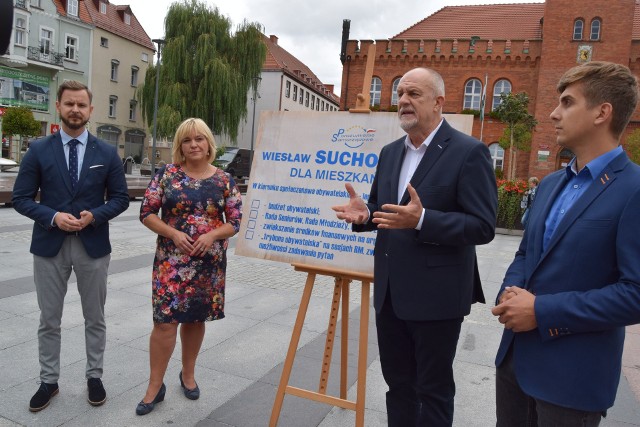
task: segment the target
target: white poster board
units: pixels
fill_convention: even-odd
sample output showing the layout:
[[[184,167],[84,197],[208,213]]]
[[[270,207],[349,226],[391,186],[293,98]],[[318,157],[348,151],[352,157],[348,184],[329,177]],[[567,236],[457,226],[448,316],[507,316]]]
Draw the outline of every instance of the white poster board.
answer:
[[[261,113],[256,146],[247,193],[243,198],[243,215],[235,254],[289,263],[297,263],[338,269],[369,274],[373,273],[373,251],[376,232],[352,233],[350,225],[336,218],[331,206],[345,204],[349,201],[344,183],[351,183],[358,194],[367,200],[382,147],[404,135],[396,113],[382,113],[362,114],[342,112],[282,112],[270,111]],[[470,134],[473,123],[473,115],[445,115],[448,122],[457,129]]]

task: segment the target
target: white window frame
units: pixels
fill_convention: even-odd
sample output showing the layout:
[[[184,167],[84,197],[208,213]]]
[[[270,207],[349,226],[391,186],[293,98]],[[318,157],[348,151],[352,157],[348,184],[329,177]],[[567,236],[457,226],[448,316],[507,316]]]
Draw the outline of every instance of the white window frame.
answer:
[[[582,19],[577,19],[574,21],[573,34],[573,40],[581,40],[583,39],[584,29],[584,20]]]
[[[119,61],[115,59],[112,59],[111,62],[110,76],[110,80],[116,82],[118,81],[118,77]]]
[[[79,37],[73,34],[65,34],[65,59],[70,61],[77,62],[78,60],[79,41]],[[69,44],[69,40],[75,40],[75,44]],[[73,55],[69,56],[70,46],[73,53]]]
[[[78,0],[67,0],[67,14],[76,17],[78,17]]]
[[[295,83],[293,86],[293,93],[292,98],[293,102],[297,102],[298,98],[298,87]]]
[[[129,121],[135,121],[137,120],[136,116],[137,102],[136,100],[130,100],[129,105]]]
[[[303,88],[301,87],[300,91],[299,104],[302,105],[304,104],[304,94],[305,92]]]
[[[131,69],[131,80],[130,82],[132,87],[137,87],[138,85],[138,81],[139,67],[135,66],[132,66]]]
[[[131,25],[131,16],[130,14],[125,12],[124,15],[124,21],[126,25]]]
[[[142,52],[141,55],[141,61],[146,62],[148,62],[148,54],[146,52]]]
[[[100,42],[100,46],[103,47],[108,48],[109,46],[109,39],[105,37],[101,37]]]
[[[501,94],[504,93],[508,94],[512,92],[512,87],[511,82],[506,79],[499,79],[494,85],[492,104],[491,111],[494,111],[501,103]]]
[[[287,80],[285,84],[285,96],[286,98],[290,98],[291,94],[291,81]]]
[[[100,13],[103,14],[107,14],[107,3],[103,1],[100,1]]]
[[[465,84],[463,109],[468,110],[466,109],[480,110],[481,106],[482,90],[482,82],[478,79],[475,78],[468,80]]]
[[[594,41],[602,39],[601,38],[601,33],[602,23],[600,19],[599,18],[595,18],[591,21],[590,30],[590,40]]]
[[[40,54],[47,56],[54,52],[54,48],[55,32],[53,28],[48,27],[44,26],[40,26],[39,36],[40,50]],[[45,31],[50,32],[51,37],[47,39],[48,38],[43,38],[43,32]],[[45,50],[45,43],[43,41],[48,42]]]
[[[397,106],[398,104],[398,98],[397,89],[401,78],[396,78],[393,82],[392,86],[391,101],[391,105]]]
[[[494,142],[488,146],[490,153],[492,161],[493,169],[495,170],[499,169],[504,171],[504,149],[500,146],[498,142]]]
[[[315,98],[316,100],[315,95],[311,95],[311,107],[310,105],[311,110],[315,110],[315,103],[316,105]]]
[[[21,46],[26,46],[27,42],[28,17],[20,14],[16,14],[15,19],[15,25],[14,44]],[[19,21],[23,22],[22,26],[18,25]]]
[[[118,97],[114,95],[110,95],[109,98],[108,112],[108,116],[111,118],[115,118],[116,117],[117,109],[117,103]]]
[[[380,106],[381,91],[382,87],[382,82],[380,78],[374,76],[371,81],[370,88],[370,106]]]

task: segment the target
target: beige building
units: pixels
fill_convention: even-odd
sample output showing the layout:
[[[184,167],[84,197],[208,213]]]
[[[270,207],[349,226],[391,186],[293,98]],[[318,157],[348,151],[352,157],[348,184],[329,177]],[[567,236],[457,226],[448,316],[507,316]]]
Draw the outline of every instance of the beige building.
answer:
[[[130,156],[138,163],[150,155],[146,147],[151,138],[151,133],[143,120],[140,106],[136,99],[136,91],[144,81],[147,69],[152,62],[155,51],[153,43],[134,15],[130,7],[113,5],[106,0],[86,0],[85,3],[95,27],[93,34],[90,85],[93,92],[93,101],[94,109],[89,130],[100,138],[116,146],[119,154],[123,159]]]

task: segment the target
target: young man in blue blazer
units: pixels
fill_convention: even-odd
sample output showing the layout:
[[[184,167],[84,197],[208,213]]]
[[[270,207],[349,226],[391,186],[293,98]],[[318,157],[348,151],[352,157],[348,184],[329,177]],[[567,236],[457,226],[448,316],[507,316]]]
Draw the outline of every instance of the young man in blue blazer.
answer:
[[[16,210],[34,221],[32,240],[30,250],[34,257],[34,279],[41,316],[38,332],[41,386],[30,401],[29,409],[34,413],[48,406],[52,397],[58,393],[58,380],[60,369],[61,320],[67,285],[72,269],[75,273],[85,322],[85,334],[87,361],[86,372],[89,403],[95,406],[105,403],[106,395],[101,379],[103,370],[103,355],[106,342],[106,327],[104,312],[107,287],[107,272],[110,259],[109,221],[127,209],[129,200],[124,170],[115,148],[88,133],[86,126],[93,108],[91,91],[83,84],[75,81],[66,81],[58,88],[56,108],[62,122],[60,131],[33,143],[22,160],[13,191],[12,202]],[[40,203],[34,200],[40,191]]]
[[[632,163],[619,145],[621,136],[637,105],[638,85],[635,77],[626,66],[606,62],[591,62],[569,69],[558,82],[559,104],[550,116],[556,130],[557,143],[576,155],[567,167],[546,177],[539,185],[526,230],[514,260],[508,269],[493,313],[505,327],[496,360],[497,426],[528,425],[597,426],[608,408],[613,406],[620,376],[625,327],[640,321],[640,167]]]
[[[392,427],[449,426],[453,423],[455,386],[452,366],[463,318],[469,314],[471,303],[484,301],[477,265],[475,245],[488,243],[494,238],[497,206],[496,182],[489,151],[485,144],[452,128],[442,116],[445,91],[443,78],[432,69],[416,68],[403,75],[397,88],[399,124],[408,135],[383,147],[367,204],[357,195],[352,186],[347,184],[350,200],[347,205],[334,207],[337,217],[353,224],[353,231],[377,230],[374,259],[374,303],[382,372],[389,389],[386,396],[388,425]]]

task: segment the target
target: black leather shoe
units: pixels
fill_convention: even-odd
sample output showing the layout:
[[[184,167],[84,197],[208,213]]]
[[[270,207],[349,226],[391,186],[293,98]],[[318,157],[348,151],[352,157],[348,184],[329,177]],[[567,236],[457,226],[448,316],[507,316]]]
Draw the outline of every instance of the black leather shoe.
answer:
[[[46,408],[49,404],[52,397],[56,395],[59,391],[58,385],[57,383],[49,384],[42,382],[38,390],[30,400],[29,409],[32,412],[37,412],[41,410]]]
[[[137,415],[145,415],[153,411],[155,404],[160,402],[164,400],[165,395],[166,391],[166,387],[164,383],[163,383],[157,394],[153,400],[153,401],[149,403],[145,403],[143,400],[137,405],[136,412]]]
[[[200,390],[196,382],[196,388],[190,389],[186,388],[186,387],[183,382],[182,377],[182,371],[180,371],[179,376],[181,386],[186,397],[191,400],[195,400],[199,399],[200,395]]]
[[[100,378],[91,378],[87,380],[88,394],[88,400],[91,405],[95,406],[99,406],[103,404],[106,400],[106,392]]]

